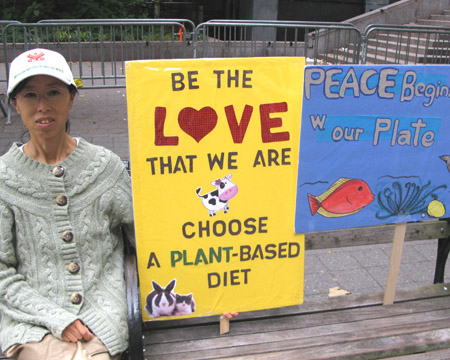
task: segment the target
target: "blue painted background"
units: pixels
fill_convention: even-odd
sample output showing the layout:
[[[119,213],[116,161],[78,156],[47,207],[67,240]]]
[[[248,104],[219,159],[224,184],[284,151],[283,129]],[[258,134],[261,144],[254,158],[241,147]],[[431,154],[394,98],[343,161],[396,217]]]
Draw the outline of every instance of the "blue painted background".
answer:
[[[450,154],[450,66],[376,66],[362,65],[358,66],[310,66],[305,69],[305,85],[300,143],[295,225],[295,231],[299,233],[432,219],[437,214],[427,208],[431,201],[437,200],[445,210],[444,217],[448,217],[450,210],[450,172],[440,156]],[[312,215],[307,194],[317,197],[326,191],[340,178],[359,179],[366,182],[374,196],[374,200],[354,214],[340,217],[328,217],[317,213]],[[375,126],[377,119],[391,119],[392,125],[390,131],[380,131],[376,137]],[[408,130],[412,133],[411,145],[401,144],[391,138],[395,122],[398,126],[397,133],[404,142]],[[365,94],[361,92],[360,81],[367,77]],[[411,126],[419,121],[426,127],[417,130]],[[323,120],[323,124],[314,126],[311,118]],[[350,135],[347,140],[343,138],[340,129]],[[385,126],[387,120],[378,120]],[[387,130],[380,125],[379,130]]]

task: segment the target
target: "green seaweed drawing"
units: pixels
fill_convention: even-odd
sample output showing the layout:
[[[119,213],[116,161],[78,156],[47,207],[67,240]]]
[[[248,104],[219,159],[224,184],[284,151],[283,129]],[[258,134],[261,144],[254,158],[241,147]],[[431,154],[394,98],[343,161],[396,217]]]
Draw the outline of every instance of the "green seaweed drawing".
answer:
[[[382,210],[378,211],[376,214],[376,218],[382,220],[390,217],[402,215],[411,215],[421,213],[426,213],[428,204],[433,200],[439,199],[435,192],[440,189],[446,189],[447,185],[441,185],[430,189],[431,181],[422,186],[412,182],[408,182],[402,187],[401,183],[396,181],[392,183],[391,187],[387,187],[383,190],[379,192],[377,196],[378,204]]]

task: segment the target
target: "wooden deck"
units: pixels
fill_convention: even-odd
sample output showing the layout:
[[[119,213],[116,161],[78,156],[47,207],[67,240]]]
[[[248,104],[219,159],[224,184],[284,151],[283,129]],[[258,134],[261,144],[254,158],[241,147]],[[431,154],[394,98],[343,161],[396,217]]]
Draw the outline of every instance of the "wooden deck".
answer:
[[[341,296],[322,300],[306,301],[303,305],[242,314],[230,323],[230,334],[219,336],[219,318],[215,317],[145,323],[144,353],[145,359],[238,359],[379,359],[387,358],[400,359],[450,359],[450,284],[438,284],[413,290],[398,291],[395,304],[382,306],[384,293]]]

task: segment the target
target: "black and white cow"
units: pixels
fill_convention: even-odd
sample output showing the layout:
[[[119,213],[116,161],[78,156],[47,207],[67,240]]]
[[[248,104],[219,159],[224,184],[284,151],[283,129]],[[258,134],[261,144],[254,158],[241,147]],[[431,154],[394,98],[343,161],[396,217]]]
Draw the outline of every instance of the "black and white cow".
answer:
[[[230,180],[232,175],[230,174],[225,177],[211,182],[211,185],[216,186],[216,189],[206,194],[202,195],[201,196],[200,192],[202,188],[200,187],[196,189],[196,193],[201,199],[204,206],[209,212],[209,216],[215,216],[217,211],[222,210],[226,213],[229,209],[228,204],[229,200],[233,198],[238,192],[238,187]]]

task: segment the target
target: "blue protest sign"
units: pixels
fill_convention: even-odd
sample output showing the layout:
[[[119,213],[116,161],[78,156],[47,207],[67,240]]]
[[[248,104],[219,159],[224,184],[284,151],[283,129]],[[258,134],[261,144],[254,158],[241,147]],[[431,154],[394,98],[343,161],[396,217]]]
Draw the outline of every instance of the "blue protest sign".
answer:
[[[385,65],[375,66],[361,65],[357,66],[310,66],[305,69],[305,78],[299,160],[295,224],[295,232],[300,233],[402,222],[419,221],[447,216],[446,207],[450,202],[450,115],[450,66],[397,66]]]

